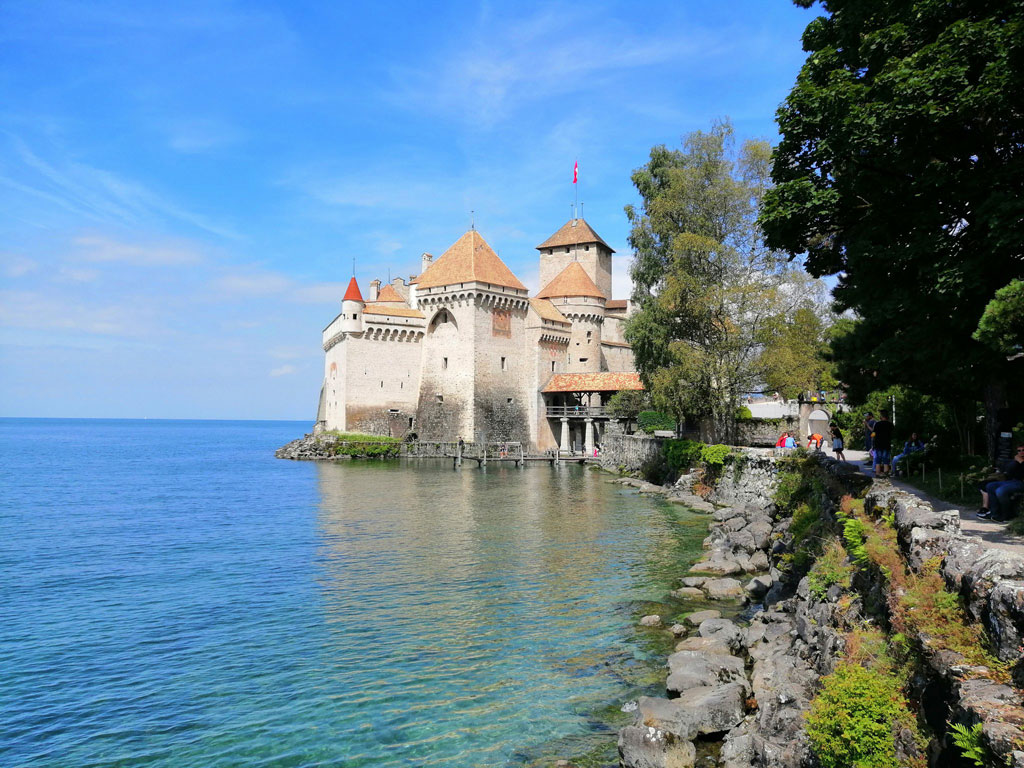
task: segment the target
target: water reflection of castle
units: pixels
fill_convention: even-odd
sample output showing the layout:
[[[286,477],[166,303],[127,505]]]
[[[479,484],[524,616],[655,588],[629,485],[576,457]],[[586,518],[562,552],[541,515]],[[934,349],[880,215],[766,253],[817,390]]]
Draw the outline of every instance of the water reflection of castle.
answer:
[[[474,228],[467,232],[437,259],[424,253],[421,272],[407,283],[399,277],[384,286],[373,280],[365,300],[354,277],[350,282],[339,314],[324,331],[325,375],[318,412],[318,428],[403,436],[413,431],[426,440],[484,439],[521,441],[541,450],[574,446],[589,449],[599,438],[606,422],[603,405],[615,391],[642,388],[622,330],[630,302],[611,299],[612,250],[583,219],[572,219],[539,246],[541,289],[534,297]]]

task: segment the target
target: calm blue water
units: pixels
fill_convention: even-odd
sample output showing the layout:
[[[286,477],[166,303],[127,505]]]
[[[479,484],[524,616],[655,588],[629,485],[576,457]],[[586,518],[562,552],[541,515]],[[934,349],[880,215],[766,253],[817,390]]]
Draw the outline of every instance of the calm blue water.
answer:
[[[0,419],[0,766],[527,766],[589,752],[595,766],[614,754],[609,712],[663,675],[664,637],[633,628],[699,551],[707,519],[632,494],[579,467],[465,468],[458,472],[443,464],[369,463],[320,464],[275,460],[272,449],[303,433],[304,423]]]

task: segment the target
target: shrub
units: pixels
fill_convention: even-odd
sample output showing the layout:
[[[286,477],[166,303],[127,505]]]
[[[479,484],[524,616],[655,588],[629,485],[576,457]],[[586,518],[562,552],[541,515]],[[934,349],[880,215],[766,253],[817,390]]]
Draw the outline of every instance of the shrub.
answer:
[[[891,768],[900,764],[896,756],[895,735],[905,728],[916,730],[914,720],[894,678],[881,672],[870,670],[850,661],[842,661],[833,673],[824,678],[822,688],[812,701],[807,716],[807,733],[811,748],[823,768]]]
[[[650,434],[657,430],[674,430],[676,425],[674,419],[663,413],[656,411],[641,411],[637,416],[637,424],[639,429],[645,433]]]
[[[783,510],[789,509],[791,505],[797,501],[800,494],[803,489],[803,477],[799,472],[785,471],[779,473],[777,479],[777,485],[773,497],[773,501],[778,509]]]
[[[735,415],[736,421],[744,421],[753,419],[753,415],[749,407],[742,405],[736,409]]]
[[[808,574],[809,585],[811,593],[820,599],[824,598],[832,586],[838,584],[844,589],[848,589],[851,585],[851,575],[854,568],[846,562],[846,553],[838,540],[832,539],[825,546],[823,552],[815,562]]]
[[[820,519],[820,512],[806,503],[801,503],[793,513],[789,530],[792,536],[793,545],[796,546],[803,542],[809,535]]]
[[[724,463],[726,458],[731,454],[732,450],[728,445],[706,445],[701,448],[700,456],[701,460],[710,465],[721,467]]]
[[[701,457],[701,450],[704,446],[700,442],[688,440],[667,440],[664,447],[664,456],[670,468],[680,471],[687,469],[699,461]]]

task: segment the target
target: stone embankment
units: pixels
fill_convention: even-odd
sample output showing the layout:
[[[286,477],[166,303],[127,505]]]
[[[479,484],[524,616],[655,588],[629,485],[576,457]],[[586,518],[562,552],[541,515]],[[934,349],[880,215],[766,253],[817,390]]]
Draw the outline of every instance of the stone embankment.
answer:
[[[747,610],[734,621],[723,619],[716,610],[695,613],[666,629],[680,639],[668,661],[664,697],[644,697],[624,708],[635,712],[633,723],[620,731],[618,743],[621,765],[630,768],[688,768],[708,744],[718,744],[718,765],[725,767],[797,768],[816,765],[806,733],[806,714],[824,676],[831,674],[847,650],[847,630],[864,622],[864,600],[878,593],[883,605],[889,598],[884,584],[864,584],[852,591],[837,584],[812,591],[808,575],[795,576],[790,566],[795,546],[791,518],[773,503],[781,464],[770,456],[750,450],[733,472],[727,467],[708,500],[693,495],[695,476],[685,476],[668,489],[628,479],[618,481],[698,508],[713,515],[705,555],[680,582],[676,597],[747,603]],[[914,496],[880,482],[866,496],[866,510],[892,515],[905,562],[913,570],[939,561],[948,588],[962,597],[970,617],[986,626],[998,658],[1017,665],[1013,675],[1018,686],[1022,685],[1021,645],[1024,634],[1024,557],[988,548],[979,540],[961,536],[957,512],[938,512]],[[925,650],[926,667],[914,684],[920,716],[932,731],[932,741],[926,756],[910,734],[897,733],[895,746],[900,764],[957,764],[959,753],[948,734],[947,722],[981,723],[983,745],[995,763],[1024,768],[1024,719],[1020,691],[996,680],[949,649],[928,653],[929,638],[917,638]],[[868,480],[833,460],[819,457],[822,517],[834,526],[841,492],[861,493]],[[643,618],[646,626],[662,626],[660,616]]]
[[[297,460],[326,460],[338,458],[333,454],[333,443],[318,436],[307,434],[302,438],[292,441],[275,451],[275,458]]]

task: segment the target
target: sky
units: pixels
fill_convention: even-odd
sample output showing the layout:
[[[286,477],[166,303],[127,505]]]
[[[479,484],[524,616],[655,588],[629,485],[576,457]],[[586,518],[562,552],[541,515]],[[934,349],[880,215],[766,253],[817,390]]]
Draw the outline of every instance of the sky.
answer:
[[[571,217],[573,163],[579,160],[579,197],[587,221],[615,249],[614,298],[629,296],[626,205],[638,200],[629,175],[645,163],[653,145],[679,146],[681,136],[728,116],[739,138],[778,139],[773,117],[803,63],[800,35],[815,14],[784,0],[674,0],[670,2],[503,3],[189,2],[5,0],[0,6],[0,416],[145,418],[314,419],[322,374],[321,330],[340,312],[340,298],[353,271],[364,290],[371,279],[415,275],[423,252],[439,255],[475,221],[475,226],[530,290],[537,290],[537,246]]]

